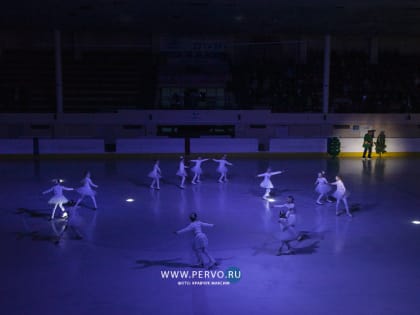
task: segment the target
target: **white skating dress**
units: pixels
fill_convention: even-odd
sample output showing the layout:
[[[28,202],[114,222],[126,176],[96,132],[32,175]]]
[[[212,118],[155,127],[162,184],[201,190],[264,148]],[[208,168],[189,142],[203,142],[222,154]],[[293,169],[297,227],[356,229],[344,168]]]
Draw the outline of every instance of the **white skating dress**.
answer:
[[[96,195],[96,191],[91,188],[93,187],[97,187],[91,180],[88,176],[81,181],[83,185],[75,190],[81,195],[88,196],[94,196]]]
[[[199,221],[196,221],[192,222],[186,227],[182,229],[177,231],[178,234],[187,232],[192,231],[194,232],[194,236],[193,247],[195,249],[206,248],[208,245],[208,239],[206,235],[202,231],[202,226],[208,227],[212,227],[215,225],[207,223],[206,223]]]
[[[331,195],[338,200],[344,198],[344,197],[348,197],[350,194],[350,192],[346,190],[346,188],[341,180],[339,180],[330,184],[334,185],[338,186],[337,187],[336,191]]]
[[[53,192],[53,195],[48,202],[50,204],[64,204],[68,202],[68,200],[63,194],[63,190],[72,190],[74,189],[70,188],[60,185],[55,185],[50,189],[44,192],[46,193]]]
[[[155,164],[152,171],[148,174],[148,177],[155,179],[156,179],[163,177],[161,175],[161,171],[158,165],[156,164]]]
[[[318,177],[316,181],[316,184],[315,191],[320,194],[327,194],[332,189],[325,177]]]
[[[202,170],[201,165],[203,162],[207,161],[207,159],[202,159],[200,160],[192,160],[190,161],[195,163],[195,164],[191,169],[191,171],[198,175],[200,175],[202,174]]]
[[[181,177],[186,177],[188,176],[186,170],[185,171],[185,166],[184,161],[180,161],[178,170],[176,174],[177,175]]]
[[[264,188],[265,189],[270,189],[274,188],[274,187],[271,181],[270,177],[273,175],[281,174],[283,172],[279,171],[277,172],[268,172],[257,175],[259,177],[264,177],[263,181],[260,183],[260,187]]]

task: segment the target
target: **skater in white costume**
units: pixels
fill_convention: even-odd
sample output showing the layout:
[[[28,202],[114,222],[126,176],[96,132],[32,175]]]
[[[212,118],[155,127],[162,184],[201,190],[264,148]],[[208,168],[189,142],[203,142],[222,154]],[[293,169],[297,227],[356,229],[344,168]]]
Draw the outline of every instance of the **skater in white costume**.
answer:
[[[325,198],[327,202],[331,202],[330,198],[329,200],[327,193],[331,191],[331,187],[325,177],[325,173],[324,172],[320,172],[319,174],[318,172],[318,177],[315,182],[316,188],[315,186],[315,190],[319,195],[316,202],[319,206],[323,204],[322,199]]]
[[[77,201],[75,207],[78,207],[79,203],[84,199],[84,197],[88,196],[91,198],[94,205],[95,210],[97,209],[96,198],[95,200],[96,191],[92,189],[92,187],[97,188],[99,187],[91,181],[91,175],[89,171],[85,171],[85,177],[81,180],[82,186],[76,189],[77,192],[81,195],[79,199]]]
[[[279,211],[279,221],[281,228],[281,245],[278,251],[277,255],[288,254],[292,254],[293,250],[290,244],[293,241],[300,241],[302,238],[296,230],[295,228],[296,222],[296,211],[294,201],[294,196],[288,196],[286,204],[281,205],[277,205],[273,207],[283,208],[281,207],[287,208],[287,211]],[[283,248],[286,244],[287,249],[286,252],[283,252]]]
[[[292,196],[288,196],[285,204],[277,205],[272,206],[276,208],[280,208],[284,207],[288,209],[288,211],[290,210],[294,210],[295,208],[294,197]]]
[[[50,204],[54,204],[54,207],[52,212],[51,219],[54,219],[55,213],[57,206],[63,211],[61,218],[65,218],[69,217],[63,205],[64,204],[68,202],[68,200],[63,194],[63,190],[74,190],[73,188],[69,188],[61,185],[62,180],[56,179],[54,179],[53,182],[55,185],[49,189],[43,192],[43,194],[47,194],[48,193],[53,192],[53,197],[47,202]]]
[[[160,178],[162,177],[161,174],[161,170],[159,166],[159,160],[156,160],[152,171],[147,176],[153,179],[151,184],[150,187],[150,188],[155,189],[160,189]]]
[[[192,172],[194,172],[194,176],[191,182],[193,184],[201,183],[200,182],[200,177],[202,173],[202,171],[201,164],[206,161],[208,161],[208,159],[203,159],[200,157],[199,156],[197,160],[192,160],[190,161],[195,163],[195,164],[191,169]]]
[[[336,181],[329,184],[333,185],[337,186],[337,187],[336,191],[331,195],[335,198],[336,198],[336,215],[340,215],[339,207],[340,201],[342,201],[345,207],[346,212],[349,217],[352,217],[352,213],[351,215],[348,205],[347,198],[348,197],[350,193],[347,191],[345,186],[340,176],[336,176]]]
[[[264,188],[265,189],[265,193],[263,196],[264,199],[268,199],[271,191],[274,187],[270,179],[271,176],[279,174],[281,174],[285,171],[280,171],[272,172],[270,167],[269,167],[265,173],[258,174],[257,177],[264,177],[263,181],[260,183],[260,187]]]
[[[189,167],[185,166],[184,159],[185,158],[181,156],[180,158],[179,167],[177,173],[175,174],[181,177],[180,189],[181,188],[185,188],[185,180],[188,175],[185,169]]]
[[[208,245],[208,239],[206,235],[202,231],[202,227],[213,227],[214,224],[205,223],[197,220],[197,213],[191,213],[189,217],[191,222],[188,226],[173,233],[179,234],[192,231],[194,233],[193,248],[197,258],[199,267],[204,267],[203,255],[207,257],[209,263],[208,268],[216,264],[216,260],[210,255],[207,249]]]
[[[212,160],[214,161],[218,163],[219,163],[217,170],[217,172],[221,174],[218,180],[218,182],[223,183],[221,182],[226,182],[228,181],[227,177],[227,173],[228,169],[227,169],[226,165],[232,165],[230,166],[234,165],[226,160],[226,155],[223,155],[221,159],[220,160],[214,159]]]

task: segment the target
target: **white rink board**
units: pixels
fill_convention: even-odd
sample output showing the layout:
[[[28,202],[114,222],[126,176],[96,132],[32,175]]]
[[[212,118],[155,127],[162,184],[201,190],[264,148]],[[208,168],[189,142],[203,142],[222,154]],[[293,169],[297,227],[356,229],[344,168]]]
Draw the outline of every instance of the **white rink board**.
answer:
[[[104,153],[104,139],[39,139],[39,154],[83,154]]]
[[[185,149],[185,140],[182,138],[144,138],[140,139],[116,139],[116,152],[119,153],[183,153]]]
[[[33,154],[33,140],[31,139],[0,139],[0,154]]]
[[[258,152],[258,140],[253,138],[192,138],[190,141],[190,149],[191,153],[247,153]]]

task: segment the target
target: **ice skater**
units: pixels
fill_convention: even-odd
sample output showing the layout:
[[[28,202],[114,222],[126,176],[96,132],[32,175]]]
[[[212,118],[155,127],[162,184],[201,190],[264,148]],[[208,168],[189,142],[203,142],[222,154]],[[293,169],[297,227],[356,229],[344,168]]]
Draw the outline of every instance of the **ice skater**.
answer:
[[[200,183],[200,179],[202,172],[201,164],[206,161],[208,161],[208,159],[203,159],[200,157],[199,156],[197,160],[190,160],[196,164],[191,168],[191,170],[194,174],[193,178],[191,182],[193,184],[195,184]]]
[[[262,198],[267,200],[269,198],[270,194],[271,191],[274,187],[270,179],[271,176],[279,174],[281,174],[285,171],[278,171],[272,172],[270,167],[269,167],[265,173],[258,174],[257,177],[264,177],[263,181],[260,183],[260,187],[264,188],[265,189],[265,193]]]
[[[81,180],[82,186],[76,189],[77,192],[81,195],[79,199],[77,201],[74,207],[78,207],[79,203],[84,199],[84,197],[88,196],[91,198],[94,205],[94,209],[96,210],[97,209],[96,198],[95,200],[96,191],[91,188],[93,187],[98,189],[98,185],[94,184],[91,179],[91,175],[89,171],[85,171],[85,177]]]
[[[218,173],[220,173],[220,176],[218,180],[219,183],[226,182],[228,181],[227,177],[227,173],[228,169],[227,169],[226,165],[230,165],[232,166],[233,164],[227,161],[226,158],[226,154],[222,156],[223,157],[219,160],[215,159],[212,160],[214,161],[218,163],[219,163],[217,170]]]
[[[197,267],[205,267],[204,263],[203,256],[206,256],[208,260],[208,268],[217,265],[216,261],[209,253],[207,249],[208,247],[208,239],[206,235],[202,231],[202,227],[214,227],[214,224],[205,223],[197,220],[197,213],[194,212],[190,214],[189,218],[191,222],[188,226],[173,233],[178,234],[176,235],[190,231],[194,232],[193,249],[197,258]]]
[[[353,217],[349,210],[347,199],[350,193],[347,191],[341,177],[337,175],[335,178],[337,180],[334,182],[329,183],[332,185],[338,186],[337,187],[336,191],[331,195],[336,199],[336,214],[337,216],[341,214],[340,210],[339,212],[339,207],[340,201],[342,201],[345,207],[346,212],[349,217]]]
[[[162,177],[161,174],[161,170],[159,166],[159,160],[155,160],[155,165],[154,163],[153,170],[147,176],[153,179],[151,184],[150,187],[151,189],[155,189],[159,190],[160,188],[160,178]]]
[[[281,244],[279,249],[277,255],[288,254],[293,254],[294,252],[292,246],[289,244],[293,241],[299,241],[303,239],[303,235],[301,235],[297,232],[295,227],[296,223],[296,210],[293,196],[288,196],[286,203],[281,205],[275,205],[274,207],[282,208],[283,207],[288,210],[279,212],[279,219],[278,221],[280,224],[282,234],[281,235]],[[283,247],[286,246],[287,250],[283,253]]]
[[[316,179],[315,184],[316,185],[315,190],[319,195],[316,201],[316,204],[321,205],[323,205],[322,199],[325,198],[327,202],[332,202],[328,197],[328,192],[330,192],[332,188],[331,187],[325,177],[325,172],[319,172],[318,174],[318,178]]]
[[[290,195],[289,195],[286,200],[286,202],[285,204],[275,205],[272,207],[279,208],[287,208],[287,211],[291,210],[295,211],[295,206],[294,197]],[[282,212],[281,210],[280,212]]]
[[[58,207],[61,209],[62,213],[61,217],[63,218],[67,218],[68,214],[65,209],[63,205],[64,204],[68,202],[68,200],[63,194],[63,190],[75,190],[72,188],[66,187],[62,185],[61,184],[62,180],[60,179],[54,179],[53,181],[54,185],[49,189],[43,192],[43,194],[47,194],[48,193],[53,192],[53,195],[48,202],[50,204],[54,204],[54,207],[52,211],[51,220],[54,219],[56,208]]]
[[[185,169],[189,167],[185,166],[184,159],[183,155],[182,157],[181,155],[180,160],[178,170],[176,174],[176,175],[181,177],[181,179],[180,188],[184,189],[185,187],[185,182],[186,178],[188,175]]]

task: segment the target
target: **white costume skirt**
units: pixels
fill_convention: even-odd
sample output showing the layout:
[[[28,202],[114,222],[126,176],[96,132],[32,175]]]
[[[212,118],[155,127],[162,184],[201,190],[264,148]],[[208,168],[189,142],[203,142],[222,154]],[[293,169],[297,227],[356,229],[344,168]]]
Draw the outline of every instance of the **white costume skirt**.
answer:
[[[280,224],[281,232],[279,237],[281,241],[291,241],[296,239],[298,235],[298,233],[293,225],[291,226],[289,225],[284,231],[284,225]]]
[[[199,175],[202,174],[202,170],[201,167],[194,166],[191,170],[193,171],[191,172],[195,172],[194,173]]]
[[[208,240],[207,236],[203,233],[198,233],[197,235],[196,233],[193,244],[193,248],[196,249],[206,248],[208,245]]]
[[[265,189],[270,189],[274,188],[274,187],[270,179],[266,178],[268,179],[265,179],[261,182],[260,187],[264,188]]]
[[[148,175],[148,177],[155,179],[161,178],[161,177],[160,174],[159,176],[157,172],[153,171],[151,171]]]
[[[68,202],[68,199],[63,195],[56,195],[52,197],[48,202],[50,204],[64,204]]]
[[[96,195],[96,191],[92,190],[90,187],[82,186],[75,190],[81,195],[90,196],[94,196]]]
[[[321,183],[316,186],[315,191],[320,194],[325,194],[331,191],[331,189],[332,189],[330,185],[326,184],[323,184]]]
[[[176,174],[177,175],[181,177],[186,177],[188,176],[185,170],[178,170]]]
[[[222,173],[227,173],[227,167],[225,166],[220,166],[217,168],[217,172]]]
[[[344,198],[344,197],[347,198],[350,194],[351,193],[347,190],[343,191],[340,191],[336,190],[332,195],[334,198],[338,200]]]

